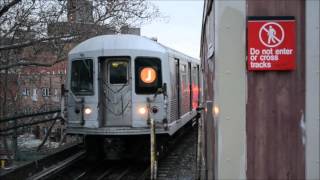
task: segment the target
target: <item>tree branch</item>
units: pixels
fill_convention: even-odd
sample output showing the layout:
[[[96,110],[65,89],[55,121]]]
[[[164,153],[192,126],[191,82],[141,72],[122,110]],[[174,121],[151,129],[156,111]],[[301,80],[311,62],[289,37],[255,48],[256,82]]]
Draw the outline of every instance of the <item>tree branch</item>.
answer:
[[[59,36],[43,38],[37,40],[27,41],[19,43],[12,44],[10,45],[6,45],[0,46],[0,51],[16,49],[22,48],[34,45],[35,44],[48,41],[53,40],[67,38],[74,38],[77,36],[75,35],[65,35],[63,36]]]
[[[0,10],[0,17],[5,13],[12,7],[18,3],[22,1],[20,0],[14,0],[12,1],[8,4],[3,6]]]
[[[66,59],[62,58],[64,59],[59,59],[51,63],[47,63],[33,62],[20,62],[12,64],[1,66],[0,67],[0,71],[6,69],[8,69],[21,66],[35,66],[50,67],[60,62],[62,62]]]

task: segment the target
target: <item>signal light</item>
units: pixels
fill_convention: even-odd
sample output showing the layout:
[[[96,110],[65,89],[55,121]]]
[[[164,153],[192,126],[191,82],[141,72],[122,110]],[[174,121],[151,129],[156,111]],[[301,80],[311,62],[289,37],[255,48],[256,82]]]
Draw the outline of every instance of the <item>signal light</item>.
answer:
[[[214,115],[217,116],[219,115],[220,110],[218,106],[214,106],[213,109]]]
[[[143,82],[147,84],[153,83],[156,80],[157,76],[155,69],[150,67],[147,67],[143,68],[140,72],[140,78],[142,81]]]

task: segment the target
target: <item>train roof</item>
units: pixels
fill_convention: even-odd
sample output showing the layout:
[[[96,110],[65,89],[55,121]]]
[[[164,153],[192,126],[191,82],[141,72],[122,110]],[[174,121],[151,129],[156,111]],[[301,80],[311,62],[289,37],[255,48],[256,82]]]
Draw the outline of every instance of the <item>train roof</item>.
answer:
[[[167,47],[155,41],[148,38],[142,36],[123,34],[117,34],[115,35],[103,35],[94,37],[84,41],[79,44],[72,49],[69,53],[70,56],[70,54],[74,54],[92,51],[111,50],[140,50],[156,52],[161,53],[166,53],[173,54],[179,57],[183,56],[184,57],[193,61],[198,62],[200,61],[196,59],[186,55],[182,53]]]

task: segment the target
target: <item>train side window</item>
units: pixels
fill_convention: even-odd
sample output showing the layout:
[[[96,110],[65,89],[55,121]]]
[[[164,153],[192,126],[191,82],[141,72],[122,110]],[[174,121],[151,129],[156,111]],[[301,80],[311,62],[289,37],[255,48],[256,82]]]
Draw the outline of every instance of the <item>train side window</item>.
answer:
[[[192,77],[194,85],[197,86],[198,86],[198,70],[196,65],[194,68],[193,66],[193,73],[192,71],[193,77]]]
[[[183,92],[185,88],[188,88],[186,87],[187,83],[187,66],[186,64],[182,64],[181,62],[180,68],[181,76],[181,80],[180,78],[182,85],[182,90]]]
[[[162,88],[161,63],[160,59],[152,57],[139,57],[135,59],[135,89],[137,94],[153,94],[157,92],[158,88]]]
[[[186,73],[186,65],[184,64],[181,65],[181,70],[180,70],[182,73]]]
[[[128,62],[126,61],[113,61],[109,63],[109,83],[112,84],[126,84],[128,81]]]
[[[72,61],[71,70],[71,88],[72,92],[76,95],[93,95],[93,61],[90,59],[87,59],[83,60],[76,60]]]

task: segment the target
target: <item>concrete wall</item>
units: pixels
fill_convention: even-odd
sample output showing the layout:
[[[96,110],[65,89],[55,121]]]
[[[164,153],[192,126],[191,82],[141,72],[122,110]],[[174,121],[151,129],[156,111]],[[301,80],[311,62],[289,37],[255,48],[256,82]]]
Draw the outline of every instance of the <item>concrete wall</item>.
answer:
[[[319,152],[320,152],[319,145],[319,131],[320,123],[319,125],[320,117],[319,108],[320,93],[319,89],[320,75],[320,66],[319,62],[320,60],[319,53],[320,49],[319,44],[320,38],[319,34],[320,30],[319,25],[320,19],[319,17],[320,5],[319,1],[311,0],[307,0],[306,3],[306,118],[306,179],[320,179],[319,171],[320,167],[319,165],[320,161]]]
[[[233,1],[220,0],[214,1],[215,23],[215,27],[214,31],[215,35],[215,57],[214,104],[213,108],[214,118],[217,124],[217,144],[216,148],[217,154],[217,159],[215,163],[216,172],[215,179],[246,179],[246,91],[246,47],[245,43],[246,35],[246,1],[242,0],[231,0]]]

